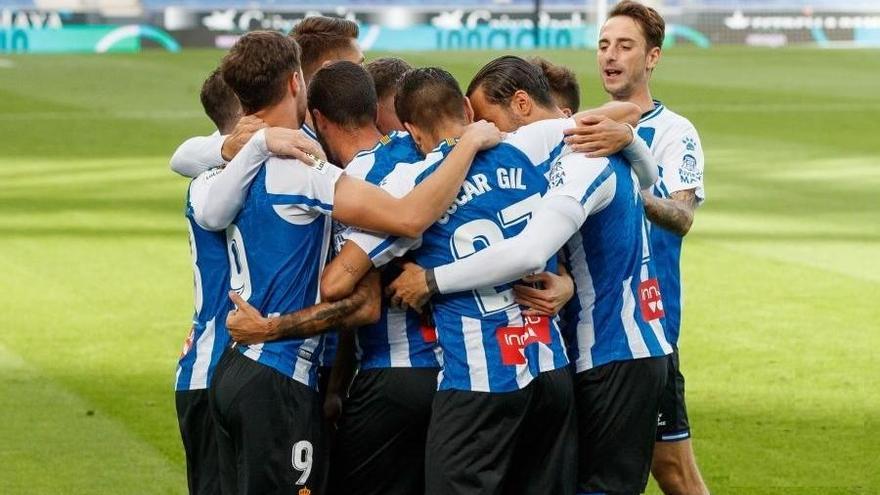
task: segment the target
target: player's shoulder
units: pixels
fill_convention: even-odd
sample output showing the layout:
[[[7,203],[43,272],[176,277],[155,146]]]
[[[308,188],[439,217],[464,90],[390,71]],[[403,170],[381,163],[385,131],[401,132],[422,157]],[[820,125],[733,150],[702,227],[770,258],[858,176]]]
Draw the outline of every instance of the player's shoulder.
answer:
[[[353,158],[345,167],[345,174],[362,179],[366,177],[375,164],[377,159],[375,152],[369,152],[367,153],[360,153]]]
[[[266,190],[270,193],[287,193],[311,188],[312,184],[316,181],[320,181],[322,177],[326,177],[330,180],[336,177],[340,172],[337,167],[324,161],[311,165],[294,158],[271,156],[264,162]]]
[[[672,131],[683,133],[691,132],[696,133],[696,128],[689,119],[671,109],[661,102],[655,100],[656,104],[655,109],[645,114],[640,120],[640,125],[652,122],[657,126],[662,126]]]

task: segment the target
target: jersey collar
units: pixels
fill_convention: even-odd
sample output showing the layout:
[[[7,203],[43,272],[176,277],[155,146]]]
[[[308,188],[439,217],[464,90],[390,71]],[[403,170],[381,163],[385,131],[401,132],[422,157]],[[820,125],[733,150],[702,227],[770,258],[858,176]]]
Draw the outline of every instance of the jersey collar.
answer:
[[[665,107],[661,101],[657,99],[653,100],[655,107],[647,112],[643,113],[640,119],[639,123],[642,123],[655,117],[661,113]]]

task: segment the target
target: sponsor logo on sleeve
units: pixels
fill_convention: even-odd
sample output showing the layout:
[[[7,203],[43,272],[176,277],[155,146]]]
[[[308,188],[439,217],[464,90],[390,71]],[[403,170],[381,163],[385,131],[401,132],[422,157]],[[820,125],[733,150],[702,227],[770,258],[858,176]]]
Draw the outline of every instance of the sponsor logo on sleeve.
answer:
[[[696,157],[691,154],[685,154],[682,159],[682,164],[679,170],[679,177],[682,183],[687,184],[694,184],[700,182],[702,178],[702,172],[699,170]]]
[[[549,184],[551,188],[559,187],[564,184],[565,180],[565,171],[561,164],[561,161],[556,161],[550,170],[549,175]]]
[[[696,142],[692,137],[688,136],[687,136],[682,139],[683,144],[684,144],[687,151],[691,152],[695,151],[696,147]]]

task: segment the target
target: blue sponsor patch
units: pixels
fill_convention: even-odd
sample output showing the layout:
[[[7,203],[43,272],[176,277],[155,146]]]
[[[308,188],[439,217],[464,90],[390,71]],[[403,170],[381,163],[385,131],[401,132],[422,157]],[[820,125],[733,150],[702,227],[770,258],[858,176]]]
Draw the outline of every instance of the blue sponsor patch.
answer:
[[[550,170],[549,175],[549,184],[551,188],[561,186],[565,181],[565,171],[561,165],[561,161],[556,161]]]
[[[690,154],[683,155],[682,165],[679,169],[679,174],[681,182],[687,184],[691,184],[698,183],[702,178],[702,172],[699,170],[696,158]]]

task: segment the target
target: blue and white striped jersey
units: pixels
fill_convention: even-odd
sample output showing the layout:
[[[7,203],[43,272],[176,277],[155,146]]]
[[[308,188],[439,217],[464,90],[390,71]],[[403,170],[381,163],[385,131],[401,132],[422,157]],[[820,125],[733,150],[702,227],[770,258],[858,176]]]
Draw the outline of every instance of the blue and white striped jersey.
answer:
[[[566,244],[563,249],[576,289],[575,295],[562,312],[563,325],[571,359],[578,373],[610,362],[665,355],[671,352],[660,319],[664,312],[651,252],[643,204],[639,195],[638,182],[628,163],[617,154],[602,161],[588,161],[580,154],[571,153],[564,156],[551,168],[549,196],[559,195],[574,198],[584,206],[588,216],[578,231]]]
[[[226,238],[222,232],[213,232],[204,229],[196,223],[193,214],[195,204],[203,200],[212,179],[219,173],[221,169],[214,169],[202,173],[191,181],[188,191],[185,215],[187,220],[193,265],[194,309],[192,329],[184,345],[177,369],[175,387],[176,391],[206,389],[210,384],[216,365],[230,339],[225,327],[226,316],[232,305],[228,297],[229,264],[227,260]]]
[[[693,189],[700,204],[705,198],[703,177],[704,165],[704,156],[697,130],[687,119],[669,110],[659,101],[655,101],[655,108],[642,116],[637,131],[647,144],[660,166],[660,178],[653,188],[653,195],[668,199],[674,192]],[[665,314],[663,323],[669,343],[676,345],[680,334],[682,299],[680,264],[682,237],[658,225],[650,224],[650,238],[659,281],[662,289]]]
[[[319,298],[319,282],[331,241],[331,218],[335,183],[343,171],[334,166],[310,167],[293,160],[273,157],[264,162],[250,188],[236,221],[226,229],[231,287],[263,314],[271,315],[291,313],[317,303]],[[246,346],[236,346],[244,355],[308,386],[316,388],[318,358],[324,343],[323,335],[306,339],[287,339]]]
[[[500,240],[515,236],[523,229],[548,185],[542,169],[561,149],[562,130],[574,125],[569,119],[555,119],[526,126],[509,136],[497,147],[477,154],[457,199],[442,218],[425,232],[420,240],[385,238],[356,233],[351,236],[378,263],[409,248],[416,262],[426,268],[446,264],[468,256]],[[438,388],[491,392],[505,392],[523,388],[540,373],[568,365],[561,334],[555,322],[544,318],[526,319],[513,299],[511,283],[496,287],[436,296],[433,300],[433,314],[443,358]],[[451,151],[453,142],[444,142],[421,163],[407,166],[406,172],[391,174],[382,185],[391,192],[401,194],[426,178]],[[549,269],[555,269],[555,259],[548,262]]]
[[[433,329],[423,328],[420,316],[415,311],[393,308],[384,299],[379,322],[362,327],[357,332],[357,349],[361,369],[385,368],[432,367],[439,367],[441,363]],[[382,183],[399,163],[401,167],[414,166],[422,160],[422,155],[415,142],[407,132],[395,132],[381,138],[377,146],[370,150],[359,153],[344,169],[347,174],[377,185]]]

